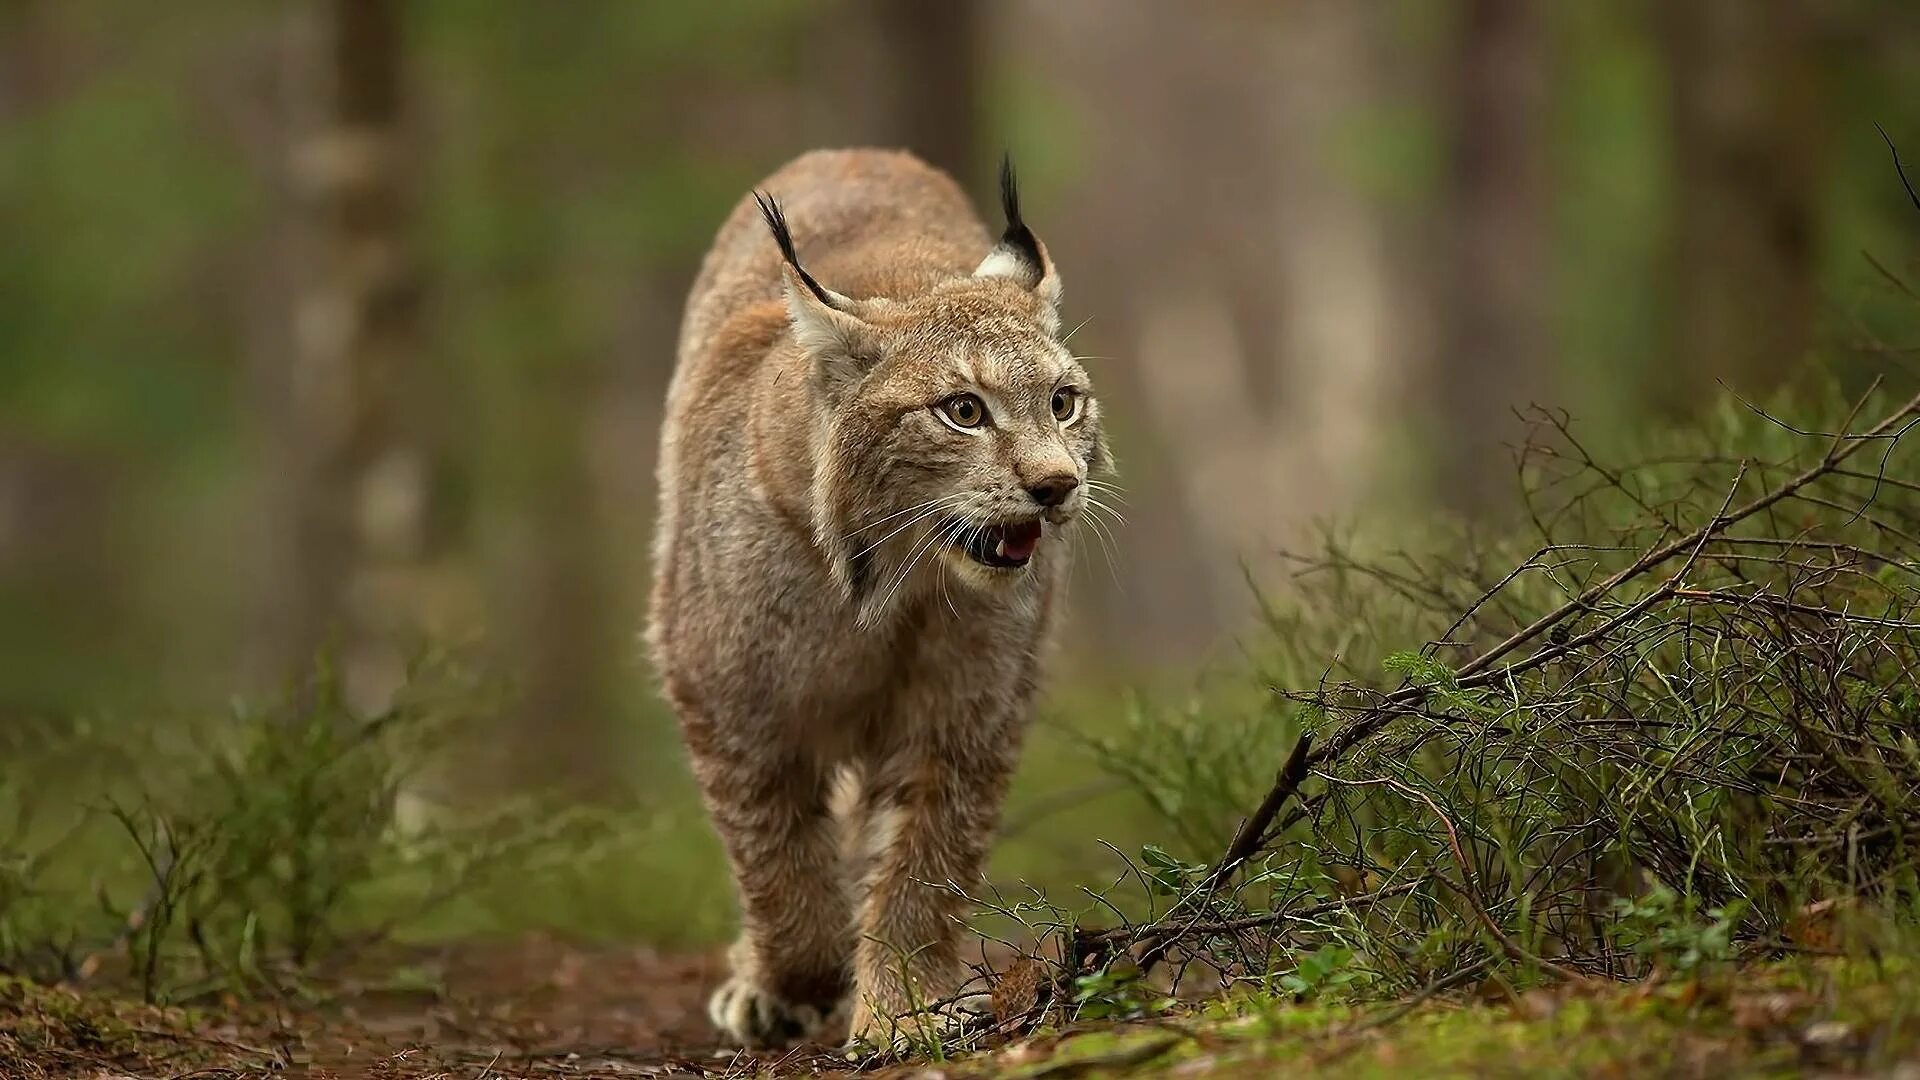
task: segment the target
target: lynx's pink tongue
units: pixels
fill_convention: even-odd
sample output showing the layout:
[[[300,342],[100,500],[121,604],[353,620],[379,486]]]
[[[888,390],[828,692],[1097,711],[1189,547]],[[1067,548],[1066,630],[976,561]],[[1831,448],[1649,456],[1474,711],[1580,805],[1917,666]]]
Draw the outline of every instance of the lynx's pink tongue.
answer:
[[[995,552],[999,557],[1016,562],[1022,562],[1030,558],[1042,536],[1042,524],[1038,521],[1003,526],[1000,531],[1000,538]]]

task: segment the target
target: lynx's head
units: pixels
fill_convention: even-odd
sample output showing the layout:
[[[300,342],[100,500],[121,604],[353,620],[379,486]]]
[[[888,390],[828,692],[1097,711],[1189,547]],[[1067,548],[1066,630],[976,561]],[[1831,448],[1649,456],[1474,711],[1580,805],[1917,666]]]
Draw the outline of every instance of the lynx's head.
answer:
[[[980,590],[1019,589],[1034,578],[1034,564],[1064,565],[1072,527],[1109,464],[1099,408],[1088,374],[1060,338],[1060,279],[1043,246],[1022,220],[1011,164],[1000,172],[1006,231],[975,268],[909,298],[853,298],[824,287],[800,265],[784,217],[772,198],[760,196],[761,209],[785,258],[786,298],[794,339],[811,360],[816,465],[813,484],[814,532],[846,594],[867,621],[877,620],[914,587],[909,581],[922,566]]]

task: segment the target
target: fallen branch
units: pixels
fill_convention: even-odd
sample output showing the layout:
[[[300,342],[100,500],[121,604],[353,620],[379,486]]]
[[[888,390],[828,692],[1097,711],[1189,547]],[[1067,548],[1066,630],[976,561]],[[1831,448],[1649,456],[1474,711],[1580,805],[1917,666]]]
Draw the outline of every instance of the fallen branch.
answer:
[[[1261,848],[1268,827],[1285,803],[1297,793],[1308,772],[1311,737],[1303,731],[1285,762],[1278,771],[1274,785],[1253,813],[1243,821],[1208,881],[1205,890],[1211,896],[1227,884],[1242,865]]]

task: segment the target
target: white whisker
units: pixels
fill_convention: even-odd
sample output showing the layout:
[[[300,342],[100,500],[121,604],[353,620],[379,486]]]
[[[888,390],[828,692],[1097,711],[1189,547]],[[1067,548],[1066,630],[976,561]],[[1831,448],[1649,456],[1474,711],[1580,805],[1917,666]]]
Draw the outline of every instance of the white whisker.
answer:
[[[936,543],[945,532],[942,528],[928,529],[926,535],[919,540],[910,551],[901,568],[882,600],[879,610],[886,610],[891,604],[895,596],[913,571],[924,554],[933,550]],[[965,493],[963,497],[967,503],[967,507],[958,511],[955,515],[963,521],[972,519],[973,508],[981,498],[980,493]],[[910,525],[922,519],[917,517]]]
[[[1098,542],[1108,569],[1109,575],[1117,590],[1124,592],[1124,588],[1117,571],[1117,562],[1115,554],[1115,546],[1118,542],[1113,540],[1105,525],[1096,517],[1089,515],[1086,520]]]
[[[965,497],[965,493],[949,493],[902,510],[896,511],[846,534],[842,539],[849,540],[863,532],[870,530],[904,515],[909,514],[949,501],[956,501]]]
[[[1127,501],[1124,490],[1114,484],[1104,481],[1089,477],[1085,482],[1089,490],[1099,492],[1115,500],[1124,505]]]
[[[925,553],[932,551],[941,534],[940,529],[931,529],[910,551],[892,586],[883,598],[880,608],[884,611],[891,606],[893,599],[917,565]]]
[[[1124,514],[1112,507],[1088,495],[1085,501],[1086,508],[1091,512],[1096,511],[1106,515],[1117,527],[1124,527],[1127,523]]]
[[[939,586],[942,599],[952,615],[958,620],[959,613],[951,598],[948,586],[949,569],[946,560],[939,560]],[[966,526],[962,523],[957,523],[948,527],[949,535],[944,542],[954,543],[954,536],[963,531]]]
[[[948,504],[942,503],[927,508],[917,515],[892,530],[855,555],[856,558],[874,551],[894,536],[928,518],[932,517],[949,508]]]

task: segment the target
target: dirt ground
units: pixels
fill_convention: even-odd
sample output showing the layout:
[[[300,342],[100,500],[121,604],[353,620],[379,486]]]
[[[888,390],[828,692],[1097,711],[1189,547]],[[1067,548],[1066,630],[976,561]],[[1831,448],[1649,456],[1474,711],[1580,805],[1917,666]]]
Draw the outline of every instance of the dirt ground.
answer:
[[[648,949],[579,948],[543,937],[515,943],[446,949],[422,954],[415,964],[424,985],[415,990],[349,986],[335,1006],[330,1025],[308,1033],[300,1049],[314,1076],[378,1074],[384,1065],[410,1067],[393,1075],[440,1069],[459,1075],[477,1066],[506,1065],[516,1074],[648,1076],[726,1074],[749,1064],[733,1053],[717,1051],[719,1041],[704,1014],[705,995],[720,977],[719,956],[666,956]]]
[[[847,1062],[818,1048],[762,1059],[723,1049],[704,1015],[705,997],[720,975],[718,955],[666,956],[646,949],[577,947],[542,937],[515,943],[417,951],[376,984],[345,977],[325,987],[321,1003],[251,1002],[184,1010],[135,1006],[97,995],[0,986],[0,1078],[26,1080],[62,1077],[226,1077],[279,1076],[392,1080],[527,1077],[742,1077],[769,1069],[806,1074],[844,1071]]]

